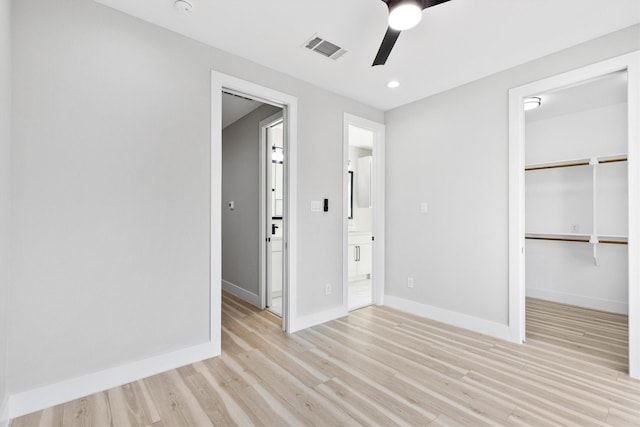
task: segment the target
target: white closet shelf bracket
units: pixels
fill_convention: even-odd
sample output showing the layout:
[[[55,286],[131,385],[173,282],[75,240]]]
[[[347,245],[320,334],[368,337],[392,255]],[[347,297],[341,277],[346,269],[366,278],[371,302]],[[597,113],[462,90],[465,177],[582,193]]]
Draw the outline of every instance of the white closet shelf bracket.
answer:
[[[592,243],[593,250],[593,254],[594,264],[597,268],[598,264],[597,249],[597,247],[600,242],[599,241],[598,236],[595,235],[591,235],[589,242],[591,245]]]

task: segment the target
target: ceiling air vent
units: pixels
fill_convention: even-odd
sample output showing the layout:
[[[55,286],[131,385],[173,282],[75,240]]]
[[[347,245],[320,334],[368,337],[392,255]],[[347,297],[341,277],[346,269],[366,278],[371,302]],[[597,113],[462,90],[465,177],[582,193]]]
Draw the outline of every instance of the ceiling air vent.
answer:
[[[346,50],[326,40],[314,35],[311,39],[306,42],[304,46],[308,49],[320,54],[331,59],[336,60],[347,52]]]

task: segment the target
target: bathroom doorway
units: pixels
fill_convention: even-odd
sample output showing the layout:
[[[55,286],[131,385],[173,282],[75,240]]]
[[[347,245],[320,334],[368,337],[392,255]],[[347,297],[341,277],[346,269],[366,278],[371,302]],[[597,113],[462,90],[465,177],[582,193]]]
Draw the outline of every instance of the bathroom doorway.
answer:
[[[351,311],[374,304],[382,304],[384,269],[384,176],[383,161],[384,149],[384,125],[353,116],[345,114],[344,129],[345,161],[344,187],[345,217],[344,244],[345,259],[344,267],[344,299],[347,310]]]

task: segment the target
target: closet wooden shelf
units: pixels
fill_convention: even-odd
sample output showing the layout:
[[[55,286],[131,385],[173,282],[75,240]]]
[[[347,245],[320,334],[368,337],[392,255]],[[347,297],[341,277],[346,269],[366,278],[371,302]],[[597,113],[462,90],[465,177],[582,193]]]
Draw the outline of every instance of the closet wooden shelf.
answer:
[[[534,240],[564,241],[573,242],[580,242],[589,243],[591,235],[590,234],[572,233],[525,233],[525,239]],[[623,245],[628,244],[628,239],[626,236],[614,235],[598,235],[598,243],[607,244],[621,244]]]
[[[580,158],[576,159],[564,160],[559,161],[540,163],[525,165],[525,171],[529,171],[538,170],[559,168],[579,166],[589,166],[591,158]],[[601,164],[611,163],[627,161],[627,154],[615,154],[613,155],[597,156],[598,162]]]

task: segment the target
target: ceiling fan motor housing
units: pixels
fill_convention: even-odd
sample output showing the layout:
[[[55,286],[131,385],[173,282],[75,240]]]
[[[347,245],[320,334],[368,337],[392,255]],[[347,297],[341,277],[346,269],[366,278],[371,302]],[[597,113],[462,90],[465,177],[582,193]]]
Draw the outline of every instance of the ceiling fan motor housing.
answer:
[[[399,4],[411,4],[411,3],[415,4],[421,8],[424,8],[423,1],[421,0],[381,0],[385,3],[386,3],[389,9],[390,10],[395,7]]]

